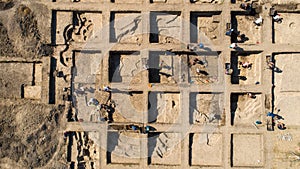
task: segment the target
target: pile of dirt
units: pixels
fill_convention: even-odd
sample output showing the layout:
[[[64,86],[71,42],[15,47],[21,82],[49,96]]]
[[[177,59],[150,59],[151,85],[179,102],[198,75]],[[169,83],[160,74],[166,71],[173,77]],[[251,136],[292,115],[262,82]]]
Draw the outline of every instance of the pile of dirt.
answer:
[[[14,5],[14,1],[12,0],[0,0],[0,12],[2,10],[6,10],[12,8]]]
[[[60,149],[58,131],[60,127],[59,123],[61,115],[63,111],[64,107],[56,107],[48,105],[30,102],[24,100],[20,101],[12,100],[9,101],[5,100],[0,105],[0,142],[0,159],[9,158],[25,168],[40,167],[46,165],[53,157],[58,148]]]
[[[48,31],[50,23],[48,24],[47,16],[43,16],[39,13],[48,13],[47,8],[43,6],[39,6],[33,3],[32,5],[34,10],[23,4],[17,5],[15,4],[10,6],[4,16],[0,17],[0,51],[0,56],[14,56],[26,58],[38,58],[42,56],[48,56],[53,54],[53,48],[49,44],[47,37],[42,34],[46,31]],[[1,11],[1,6],[4,2],[0,1],[0,9]],[[10,3],[14,3],[11,0]],[[7,8],[6,6],[2,8]],[[38,21],[41,19],[43,21]]]
[[[40,32],[37,24],[37,20],[35,15],[33,11],[28,7],[24,5],[19,5],[15,12],[14,19],[16,23],[19,27],[20,32],[19,33],[21,38],[20,40],[23,45],[22,47],[18,46],[15,46],[15,49],[19,52],[26,56],[39,56],[42,45]],[[24,51],[25,53],[22,52]]]
[[[14,52],[13,47],[11,43],[11,40],[9,38],[6,27],[0,22],[0,56],[5,56],[3,55],[10,56],[14,55]]]

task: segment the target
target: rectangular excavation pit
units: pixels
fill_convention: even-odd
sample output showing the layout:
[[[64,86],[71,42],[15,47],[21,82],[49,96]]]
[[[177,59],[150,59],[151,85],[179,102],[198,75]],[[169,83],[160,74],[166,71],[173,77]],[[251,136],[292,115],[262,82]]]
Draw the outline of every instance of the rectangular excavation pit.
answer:
[[[217,124],[224,118],[222,114],[223,110],[222,108],[223,106],[223,94],[221,93],[208,93],[201,92],[199,93],[190,93],[190,104],[189,108],[190,114],[190,124],[207,124],[205,123]]]
[[[106,156],[107,164],[115,164],[134,165],[138,165],[140,161],[141,147],[141,140],[140,135],[139,133],[129,132],[110,132],[110,130],[107,134],[107,152]]]
[[[52,44],[64,44],[67,42],[87,42],[87,41],[96,43],[102,41],[101,37],[102,21],[102,13],[99,11],[58,11],[54,10],[56,11],[52,11],[52,22],[51,27],[52,33]]]
[[[252,98],[250,98],[249,93],[231,93],[230,100],[231,108],[230,106],[231,118],[231,125],[235,125],[250,126],[257,121],[263,121],[264,115],[265,117],[265,112],[263,109],[263,99],[262,94],[258,93],[250,93],[252,94]]]
[[[189,136],[189,162],[190,166],[213,166],[217,167],[222,165],[223,147],[222,134],[214,133],[191,133]]]
[[[254,23],[254,22],[258,16],[254,16],[249,14],[246,12],[231,12],[231,28],[235,30],[235,31],[239,31],[241,36],[237,37],[238,36],[231,36],[231,43],[236,43],[253,44],[257,44],[262,43],[262,27],[265,25],[257,26]]]
[[[148,150],[148,164],[153,165],[177,166],[181,164],[181,133],[160,133],[157,132],[153,133],[149,133],[148,136],[148,140],[147,144]]]
[[[221,34],[220,29],[221,29],[220,25],[221,19],[221,12],[191,12],[190,15],[190,42],[193,43],[202,43],[206,42],[210,44],[220,44],[221,42],[220,37],[221,39]]]
[[[181,105],[180,98],[180,93],[162,92],[149,92],[148,99],[148,122],[150,123],[154,122],[159,123],[167,123],[171,124],[176,123],[180,123],[180,103]]]
[[[149,74],[149,83],[165,83],[163,84],[169,83],[173,84],[178,82],[179,78],[180,62],[180,58],[179,56],[174,54],[175,53],[168,52],[150,51],[149,54],[148,66],[150,67],[148,68]]]
[[[281,18],[283,18],[282,22],[280,23],[273,22],[273,43],[284,44],[300,44],[300,40],[299,27],[299,20],[300,14],[298,13],[283,13],[279,12]]]
[[[112,82],[133,83],[141,83],[142,79],[141,71],[142,63],[139,51],[110,51],[109,56],[109,81]]]
[[[111,99],[115,102],[116,106],[115,111],[113,114],[113,121],[116,122],[137,122],[146,123],[147,121],[147,116],[146,118],[147,110],[147,94],[149,93],[144,93],[140,91],[127,91],[113,90],[111,93]]]
[[[218,83],[219,63],[219,56],[220,52],[197,52],[197,55],[188,55],[189,75],[189,81],[190,83],[199,84],[205,84]]]
[[[300,97],[299,98],[300,89],[299,82],[300,84],[300,78],[298,74],[300,65],[300,53],[277,53],[273,55],[275,66],[279,70],[273,72],[273,79],[276,86],[273,90],[274,92],[273,100],[274,106],[274,113],[279,115],[283,117],[285,123],[291,126],[296,126],[300,124],[299,113],[300,103],[299,105]]]
[[[101,51],[95,50],[84,50],[78,51],[80,50],[74,50],[73,53],[72,60],[73,64],[72,71],[72,78],[74,83],[93,84],[97,83],[96,82],[96,75],[100,73],[99,66],[100,68],[101,58],[102,54]]]
[[[115,12],[111,12],[110,19],[110,42],[114,43],[118,42],[119,43],[134,43],[141,44],[142,42],[142,17],[141,12],[135,11],[127,11],[121,12],[117,11]]]
[[[76,50],[73,53],[72,60],[73,64],[72,69],[72,86],[73,96],[72,100],[75,108],[77,112],[77,118],[86,121],[90,121],[99,122],[100,120],[99,114],[95,112],[96,107],[87,105],[92,98],[98,99],[95,94],[96,88],[95,83],[96,85],[96,78],[99,73],[99,69],[101,60],[101,55],[102,57],[101,51],[91,50],[84,50],[80,51]]]
[[[264,143],[263,139],[263,135],[259,134],[231,134],[231,158],[230,156],[231,167],[244,167],[259,168],[263,167],[264,163],[264,152],[263,147]]]
[[[100,153],[99,151],[100,147],[98,147],[100,144],[100,136],[99,132],[93,131],[86,132],[88,131],[82,132],[69,131],[64,133],[64,137],[67,141],[67,161],[72,163],[69,163],[71,168],[73,162],[77,161],[81,161],[77,164],[78,168],[84,167],[99,168]],[[84,145],[88,145],[89,146],[84,146]]]
[[[182,31],[181,33],[182,27],[181,12],[173,11],[171,12],[150,12],[150,40],[149,38],[150,43],[177,43],[175,44],[181,43],[181,37]]]
[[[248,85],[252,85],[257,83],[257,82],[261,83],[261,68],[262,58],[261,60],[262,55],[260,51],[254,52],[238,52],[232,51],[231,54],[231,66],[233,70],[232,74],[231,75],[231,83],[233,84]]]

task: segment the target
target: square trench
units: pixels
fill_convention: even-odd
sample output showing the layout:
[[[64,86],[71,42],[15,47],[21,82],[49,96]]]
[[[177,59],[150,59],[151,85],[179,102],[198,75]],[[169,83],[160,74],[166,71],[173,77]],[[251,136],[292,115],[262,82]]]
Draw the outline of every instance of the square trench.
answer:
[[[219,58],[220,52],[213,51],[211,52],[196,52],[198,53],[188,55],[188,67],[189,65],[188,74],[189,82],[195,84],[201,85],[202,84],[217,84],[219,81],[219,65],[220,67],[219,61],[220,63]]]
[[[261,56],[261,52],[240,52],[232,51],[231,54],[231,68],[233,69],[233,73],[231,75],[231,83],[234,84],[245,85],[256,84],[257,82],[261,83],[261,71],[262,73],[261,66],[262,61]],[[244,64],[247,63],[252,64],[250,68],[245,68],[241,65]]]
[[[142,69],[142,60],[139,51],[110,51],[109,56],[109,81],[113,83],[132,83],[136,84],[141,82],[142,75],[140,74]]]
[[[106,156],[107,164],[112,164],[133,165],[139,165],[140,160],[141,148],[141,140],[140,135],[139,133],[131,132],[108,132],[107,135],[107,151]]]
[[[142,17],[141,12],[137,11],[125,11],[123,12],[119,11],[115,11],[110,13],[110,36],[109,41],[112,43],[117,43],[115,42],[122,43],[134,43],[141,44],[142,42]]]
[[[111,99],[115,102],[116,106],[115,111],[113,114],[113,121],[116,122],[135,122],[146,123],[147,121],[147,94],[149,93],[144,93],[141,91],[129,91],[131,92],[118,90],[114,91],[114,89],[111,93]]]
[[[205,123],[217,124],[222,121],[223,103],[223,94],[221,93],[208,93],[201,92],[199,93],[190,93],[190,106],[189,110],[190,112],[190,116],[189,118],[190,124],[207,124]]]
[[[182,25],[181,12],[173,11],[171,12],[150,12],[150,40],[149,38],[150,43],[177,43],[175,44],[181,43],[182,27]]]
[[[198,43],[208,41],[211,43],[216,45],[221,43],[221,24],[220,26],[221,18],[221,12],[191,12],[190,17],[190,42],[193,43]]]
[[[165,123],[170,124],[179,123],[181,122],[180,115],[180,103],[181,105],[180,97],[180,93],[174,92],[175,93],[167,92],[149,92],[148,99],[148,122],[151,123]]]
[[[230,160],[231,164],[231,167],[244,167],[259,168],[263,167],[264,163],[264,153],[263,146],[264,144],[263,139],[263,135],[259,134],[231,134],[231,156]]]
[[[279,23],[273,22],[273,43],[284,44],[300,44],[300,38],[299,29],[297,29],[300,25],[299,20],[300,14],[298,13],[288,13],[284,12],[284,13],[279,12],[280,15],[283,19],[282,23]]]
[[[231,93],[230,99],[231,109],[230,107],[231,117],[231,125],[244,126],[250,126],[254,124],[257,120],[262,121],[265,115],[265,111],[263,109],[263,97],[261,93],[251,93],[256,97],[251,99],[247,93]]]
[[[177,166],[181,164],[181,133],[162,133],[157,132],[153,133],[149,133],[148,136],[148,141],[147,145],[148,149],[148,164],[151,165],[162,165],[173,166]]]
[[[65,44],[66,41],[71,42],[87,42],[88,40],[92,42],[102,42],[101,36],[102,37],[101,33],[102,25],[102,15],[101,11],[58,11],[54,10],[52,13],[51,38],[52,44]]]
[[[231,43],[236,43],[253,44],[257,44],[262,43],[262,28],[264,25],[262,24],[261,26],[257,26],[253,23],[258,16],[251,15],[246,12],[242,11],[240,12],[231,12],[231,28],[236,30],[240,32],[240,35],[244,34],[246,39],[248,39],[246,41],[242,40],[239,38],[235,36],[231,36]]]
[[[174,53],[162,51],[150,51],[149,54],[149,58],[148,62],[149,68],[148,70],[149,74],[149,83],[154,83],[171,84],[178,83],[179,79],[180,71],[180,56],[174,54]]]
[[[191,133],[189,136],[189,162],[190,166],[221,166],[223,161],[223,145],[222,134],[216,133]]]

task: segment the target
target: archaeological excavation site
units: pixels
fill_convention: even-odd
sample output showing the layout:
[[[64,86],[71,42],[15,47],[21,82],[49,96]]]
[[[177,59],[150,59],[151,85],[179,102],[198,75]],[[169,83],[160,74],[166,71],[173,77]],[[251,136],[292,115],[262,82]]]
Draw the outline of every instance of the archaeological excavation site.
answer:
[[[300,78],[299,74],[300,58],[300,0],[0,0],[0,169],[7,169],[179,169],[300,169]]]

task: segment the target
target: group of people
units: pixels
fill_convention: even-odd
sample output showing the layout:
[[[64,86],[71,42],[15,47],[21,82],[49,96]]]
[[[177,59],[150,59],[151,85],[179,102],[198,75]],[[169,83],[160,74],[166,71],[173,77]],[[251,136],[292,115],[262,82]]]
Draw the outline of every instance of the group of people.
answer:
[[[283,120],[285,119],[281,116],[277,114],[275,114],[272,112],[268,112],[267,116],[273,117],[272,118],[273,122],[277,127],[279,130],[285,130],[286,128],[285,124],[279,120]],[[279,113],[279,110],[278,111]]]

